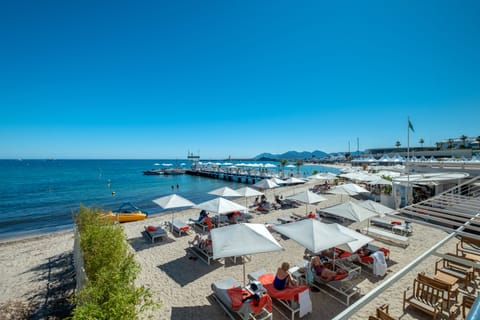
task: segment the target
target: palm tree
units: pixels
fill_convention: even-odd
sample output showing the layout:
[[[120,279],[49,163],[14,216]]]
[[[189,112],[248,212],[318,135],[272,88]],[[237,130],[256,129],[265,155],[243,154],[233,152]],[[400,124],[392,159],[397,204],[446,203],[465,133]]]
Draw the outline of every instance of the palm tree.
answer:
[[[462,135],[460,138],[461,142],[462,141],[464,149],[466,147],[465,143],[468,138],[466,135]]]
[[[303,163],[303,160],[296,160],[295,165],[297,168],[297,177],[300,177],[300,166],[303,165],[304,161]]]
[[[396,141],[395,144],[395,145],[398,149],[401,145],[400,141]]]
[[[424,140],[422,137],[419,141],[420,144],[423,149]]]
[[[449,140],[448,138],[448,149],[453,149],[454,141],[451,137]]]
[[[284,170],[285,166],[288,162],[289,161],[285,159],[281,159],[280,161],[280,165],[282,174],[282,178],[284,175]]]

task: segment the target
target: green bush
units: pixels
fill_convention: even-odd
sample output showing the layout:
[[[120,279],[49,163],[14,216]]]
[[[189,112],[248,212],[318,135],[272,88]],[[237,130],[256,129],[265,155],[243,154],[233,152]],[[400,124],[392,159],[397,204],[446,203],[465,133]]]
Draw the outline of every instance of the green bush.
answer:
[[[135,284],[135,280],[140,270],[139,264],[135,262],[133,253],[130,252],[121,226],[98,218],[101,209],[81,207],[75,219],[80,233],[80,243],[84,259],[84,264],[88,280],[84,287],[75,297],[76,308],[73,313],[73,319],[138,319],[141,312],[148,308],[153,308],[157,305],[153,301],[151,293],[144,286],[137,288]]]

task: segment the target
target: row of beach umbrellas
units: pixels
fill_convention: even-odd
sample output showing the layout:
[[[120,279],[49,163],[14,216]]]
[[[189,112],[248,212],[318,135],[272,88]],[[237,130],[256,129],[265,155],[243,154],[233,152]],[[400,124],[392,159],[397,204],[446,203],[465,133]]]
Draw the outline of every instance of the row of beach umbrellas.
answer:
[[[274,226],[274,230],[297,242],[308,250],[316,253],[329,248],[338,247],[352,253],[373,239],[338,224],[326,224],[314,219],[305,219],[300,221],[288,224]],[[211,235],[213,246],[213,258],[216,259],[228,257],[250,255],[258,253],[278,251],[283,249],[263,224],[241,223],[211,230]],[[164,209],[186,208],[191,207],[219,214],[235,211],[248,212],[247,207],[228,200],[222,197],[236,197],[240,196],[249,197],[262,195],[263,193],[251,188],[246,187],[235,190],[228,187],[224,187],[208,192],[219,197],[196,205],[192,202],[178,195],[174,194],[153,200]],[[327,208],[323,208],[322,211],[341,216],[354,221],[361,221],[383,213],[390,213],[388,208],[372,202],[371,203],[359,205],[353,202],[347,202]],[[326,198],[307,190],[287,198],[305,203],[308,212],[308,204],[314,204],[326,200]],[[243,264],[243,274],[245,283],[245,264]]]

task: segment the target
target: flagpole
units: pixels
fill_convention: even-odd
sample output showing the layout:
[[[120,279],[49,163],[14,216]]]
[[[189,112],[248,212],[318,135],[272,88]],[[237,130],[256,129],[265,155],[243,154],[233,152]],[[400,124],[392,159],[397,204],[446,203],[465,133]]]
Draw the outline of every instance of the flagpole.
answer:
[[[410,181],[409,176],[410,172],[409,167],[409,159],[410,155],[409,144],[409,140],[410,124],[410,120],[408,116],[407,118],[407,159],[406,163],[407,175],[407,182],[406,201],[406,202],[407,207],[410,203]]]

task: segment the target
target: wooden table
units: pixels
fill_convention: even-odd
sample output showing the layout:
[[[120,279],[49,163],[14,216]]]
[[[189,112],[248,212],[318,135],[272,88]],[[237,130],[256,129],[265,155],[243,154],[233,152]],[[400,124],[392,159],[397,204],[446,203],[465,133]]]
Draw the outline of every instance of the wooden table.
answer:
[[[448,284],[452,286],[456,284],[458,282],[458,278],[450,275],[440,271],[436,273],[434,277],[437,280],[439,280]]]

